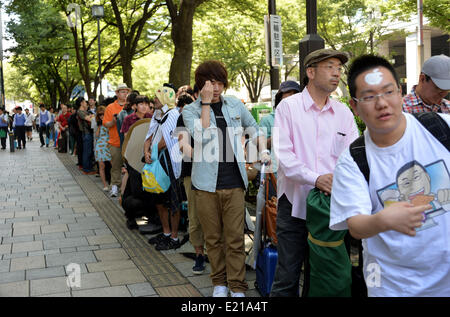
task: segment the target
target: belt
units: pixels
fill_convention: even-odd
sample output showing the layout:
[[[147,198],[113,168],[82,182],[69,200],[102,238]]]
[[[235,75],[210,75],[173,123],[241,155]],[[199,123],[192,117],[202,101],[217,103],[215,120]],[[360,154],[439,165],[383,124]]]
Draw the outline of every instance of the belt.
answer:
[[[343,238],[342,240],[330,242],[318,240],[312,237],[312,236],[309,232],[308,234],[308,239],[314,244],[323,247],[337,247],[344,243],[344,242]]]

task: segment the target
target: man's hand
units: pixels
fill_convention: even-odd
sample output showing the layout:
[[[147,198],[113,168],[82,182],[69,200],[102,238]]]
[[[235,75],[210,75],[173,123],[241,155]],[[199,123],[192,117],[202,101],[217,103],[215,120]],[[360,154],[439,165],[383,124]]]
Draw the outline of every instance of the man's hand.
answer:
[[[331,174],[325,174],[318,177],[316,181],[315,186],[316,187],[327,195],[331,195],[332,185],[333,178],[333,174],[329,173]]]
[[[204,86],[200,92],[200,95],[202,102],[209,103],[212,101],[214,94],[214,88],[211,82],[212,81],[207,80],[204,85]]]
[[[412,236],[416,236],[416,228],[420,228],[424,219],[425,219],[424,211],[428,210],[432,208],[432,206],[428,204],[419,206],[414,206],[413,204],[406,202],[398,202],[391,204],[387,207],[379,212],[379,218],[383,227],[387,230],[393,230]]]
[[[146,151],[144,155],[145,157],[145,161],[147,164],[151,164],[152,163],[151,156],[151,151]]]

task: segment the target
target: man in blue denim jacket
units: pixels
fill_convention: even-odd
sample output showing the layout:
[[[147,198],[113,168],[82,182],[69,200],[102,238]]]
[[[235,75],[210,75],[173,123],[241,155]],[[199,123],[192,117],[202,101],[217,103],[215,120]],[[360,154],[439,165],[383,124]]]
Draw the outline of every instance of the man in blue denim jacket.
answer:
[[[183,111],[184,124],[194,140],[193,168],[191,177],[195,202],[198,207],[198,217],[204,233],[208,255],[211,266],[211,277],[214,288],[213,297],[226,297],[230,287],[232,297],[243,297],[248,286],[245,280],[244,212],[245,208],[245,190],[248,184],[242,140],[243,135],[248,134],[258,143],[262,161],[270,161],[269,152],[266,148],[266,139],[264,135],[259,133],[259,128],[256,122],[242,102],[235,98],[222,96],[222,92],[228,87],[227,72],[225,66],[219,61],[207,61],[198,66],[195,73],[195,81],[200,90],[200,97],[193,103],[185,107]]]

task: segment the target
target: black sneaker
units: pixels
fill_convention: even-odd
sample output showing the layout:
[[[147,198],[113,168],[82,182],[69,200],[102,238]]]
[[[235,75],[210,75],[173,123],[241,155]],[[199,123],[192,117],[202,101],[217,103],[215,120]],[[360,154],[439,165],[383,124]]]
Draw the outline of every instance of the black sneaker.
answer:
[[[148,243],[152,245],[157,244],[158,244],[162,241],[169,239],[170,239],[170,235],[169,237],[167,237],[163,234],[165,233],[161,233],[156,236],[148,240]]]
[[[127,219],[126,224],[126,225],[129,230],[138,229],[139,226],[138,225],[134,219]]]
[[[203,273],[205,269],[205,259],[203,255],[201,254],[200,254],[196,257],[195,262],[195,264],[192,269],[193,274],[194,274],[198,275]]]
[[[162,241],[157,244],[156,245],[155,249],[159,251],[163,250],[167,250],[180,248],[181,245],[179,239],[176,240],[176,241],[169,237],[168,239]]]

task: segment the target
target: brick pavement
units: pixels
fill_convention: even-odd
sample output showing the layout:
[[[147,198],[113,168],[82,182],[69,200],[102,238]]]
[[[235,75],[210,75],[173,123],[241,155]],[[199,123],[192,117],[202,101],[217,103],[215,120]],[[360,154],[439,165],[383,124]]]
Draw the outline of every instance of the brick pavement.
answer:
[[[61,297],[127,297],[156,296],[173,297],[211,296],[212,286],[209,276],[210,271],[208,263],[204,274],[197,276],[192,273],[193,260],[183,256],[181,252],[194,252],[189,243],[177,250],[157,251],[147,243],[149,237],[127,229],[125,225],[125,218],[116,198],[111,198],[102,192],[102,185],[99,177],[82,175],[75,165],[75,157],[65,154],[59,154],[52,148],[41,148],[36,133],[32,142],[27,142],[27,149],[10,153],[9,149],[0,153],[0,255],[0,297],[56,296]],[[249,289],[246,295],[252,297],[260,296],[254,288],[255,272],[250,269],[247,273]],[[76,264],[76,269],[80,271],[79,280],[73,269],[72,263]]]

